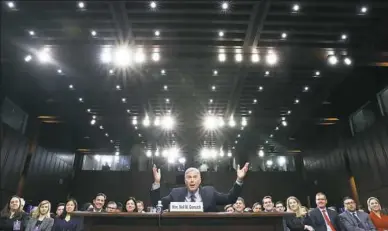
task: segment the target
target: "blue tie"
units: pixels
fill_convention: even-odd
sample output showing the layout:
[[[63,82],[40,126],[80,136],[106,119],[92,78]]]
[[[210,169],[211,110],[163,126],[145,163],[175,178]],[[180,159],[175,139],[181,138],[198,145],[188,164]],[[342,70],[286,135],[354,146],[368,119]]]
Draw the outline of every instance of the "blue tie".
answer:
[[[196,202],[196,197],[194,193],[191,193],[190,198],[191,199],[190,202]]]
[[[365,229],[365,228],[361,221],[357,215],[356,212],[351,212],[353,216],[356,220],[359,228]]]

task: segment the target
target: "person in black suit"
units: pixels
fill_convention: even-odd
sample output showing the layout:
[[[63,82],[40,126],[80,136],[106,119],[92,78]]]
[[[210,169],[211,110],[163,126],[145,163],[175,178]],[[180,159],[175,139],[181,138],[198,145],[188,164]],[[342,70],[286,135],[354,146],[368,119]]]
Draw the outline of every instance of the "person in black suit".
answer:
[[[308,215],[305,220],[305,225],[308,225],[313,227],[315,231],[341,231],[341,227],[339,217],[337,212],[326,208],[327,200],[326,195],[320,192],[316,194],[316,201],[317,207],[310,211]]]
[[[185,181],[186,187],[173,188],[168,196],[161,198],[160,193],[160,189],[161,171],[154,165],[153,169],[154,183],[153,183],[150,195],[152,204],[156,206],[158,200],[161,200],[163,205],[163,209],[168,209],[170,202],[203,202],[203,206],[204,212],[216,212],[217,210],[216,205],[234,204],[241,193],[242,189],[243,180],[248,170],[249,163],[246,163],[243,168],[237,167],[237,179],[231,190],[227,193],[221,193],[211,186],[200,186],[201,182],[201,178],[200,171],[196,168],[188,168],[185,172]]]

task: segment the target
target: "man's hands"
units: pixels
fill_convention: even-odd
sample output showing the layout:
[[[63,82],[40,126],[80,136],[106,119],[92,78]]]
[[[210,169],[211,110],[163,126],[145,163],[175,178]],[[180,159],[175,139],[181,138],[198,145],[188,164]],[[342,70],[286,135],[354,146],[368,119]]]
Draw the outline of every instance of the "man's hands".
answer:
[[[153,171],[154,183],[156,184],[160,184],[161,176],[161,170],[156,168],[156,165],[153,166]]]
[[[243,167],[243,168],[240,169],[240,165],[237,166],[237,179],[238,181],[242,181],[246,174],[248,170],[249,165],[248,161]]]

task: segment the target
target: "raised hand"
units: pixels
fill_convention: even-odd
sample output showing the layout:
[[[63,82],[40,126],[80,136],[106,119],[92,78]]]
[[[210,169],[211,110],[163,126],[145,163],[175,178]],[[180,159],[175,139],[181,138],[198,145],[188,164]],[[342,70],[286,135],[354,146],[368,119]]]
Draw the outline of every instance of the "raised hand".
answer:
[[[154,183],[155,183],[159,184],[161,179],[161,170],[156,168],[156,165],[153,166],[153,171]]]
[[[244,167],[240,169],[240,165],[237,166],[237,179],[241,181],[245,176],[248,170],[249,164],[248,162],[243,166]]]

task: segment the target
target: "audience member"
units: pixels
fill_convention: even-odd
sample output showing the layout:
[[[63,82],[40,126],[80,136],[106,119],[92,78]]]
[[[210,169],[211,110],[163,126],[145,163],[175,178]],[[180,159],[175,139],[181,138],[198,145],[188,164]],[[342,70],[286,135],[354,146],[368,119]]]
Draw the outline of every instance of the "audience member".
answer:
[[[28,222],[25,231],[37,231],[35,230],[44,231],[51,231],[54,223],[54,219],[50,217],[51,205],[49,201],[45,200],[41,202],[40,202],[37,209],[36,209],[34,213],[32,213],[31,217]]]
[[[285,207],[283,203],[284,202],[278,201],[275,203],[275,208],[277,212],[284,212],[285,211]]]
[[[65,205],[64,203],[60,203],[57,205],[56,214],[55,212],[55,217],[59,217],[61,214],[62,216],[62,214],[64,210]]]
[[[242,197],[238,197],[235,203],[234,202],[234,206],[233,206],[235,210],[235,212],[239,212],[240,213],[244,212],[245,206],[245,202],[243,198]]]
[[[359,211],[357,211],[357,207],[355,202],[352,198],[348,197],[345,197],[343,201],[345,209],[345,211],[341,214],[339,216],[343,229],[343,231],[376,231],[375,227],[372,222],[367,213]]]
[[[104,212],[104,210],[103,208],[105,204],[106,198],[107,198],[105,194],[103,193],[98,193],[93,201],[93,208],[90,210],[87,211],[100,212]]]
[[[145,213],[144,209],[144,205],[143,201],[138,200],[137,202],[136,200],[136,203],[137,209],[139,213]]]
[[[316,194],[316,200],[317,208],[313,209],[306,218],[305,220],[305,224],[313,227],[315,231],[340,231],[340,227],[341,227],[339,222],[338,213],[335,211],[326,208],[327,202],[327,200],[326,195],[320,192]]]
[[[262,200],[263,206],[264,208],[264,212],[276,212],[275,208],[274,207],[274,203],[272,201],[272,197],[270,196],[265,196]]]
[[[252,207],[254,213],[255,212],[256,213],[257,212],[261,212],[262,210],[262,206],[259,202],[255,202],[257,203],[254,203]]]
[[[370,197],[367,201],[368,209],[370,212],[370,214],[369,215],[374,225],[378,231],[383,231],[388,230],[388,215],[382,211],[382,208],[378,199],[374,197]]]
[[[290,212],[295,213],[295,216],[286,216],[285,219],[285,223],[287,227],[290,231],[302,231],[306,230],[313,231],[313,227],[304,224],[305,212],[302,207],[300,201],[296,197],[292,196],[288,198],[287,197],[286,204],[287,208],[287,212]]]
[[[136,199],[134,197],[130,197],[126,202],[125,205],[125,212],[137,212],[137,208]]]
[[[117,212],[122,212],[123,210],[123,204],[120,202],[116,202],[117,206]]]
[[[28,222],[28,214],[23,211],[21,205],[22,205],[21,198],[17,196],[12,196],[10,200],[5,206],[0,213],[0,230],[5,231],[10,231],[17,230],[24,231],[26,226]]]
[[[235,211],[235,210],[232,204],[228,204],[230,205],[226,205],[224,208],[224,211],[230,213],[236,212]]]
[[[112,201],[109,201],[107,204],[106,208],[106,212],[110,213],[117,212],[117,206],[116,202]]]
[[[65,206],[65,209],[60,217],[55,219],[54,221],[54,225],[52,231],[65,231],[63,230],[70,231],[81,231],[83,226],[82,224],[82,220],[80,218],[71,216],[70,213],[78,210],[78,205],[76,200],[72,199],[71,199],[69,200],[68,200]]]

